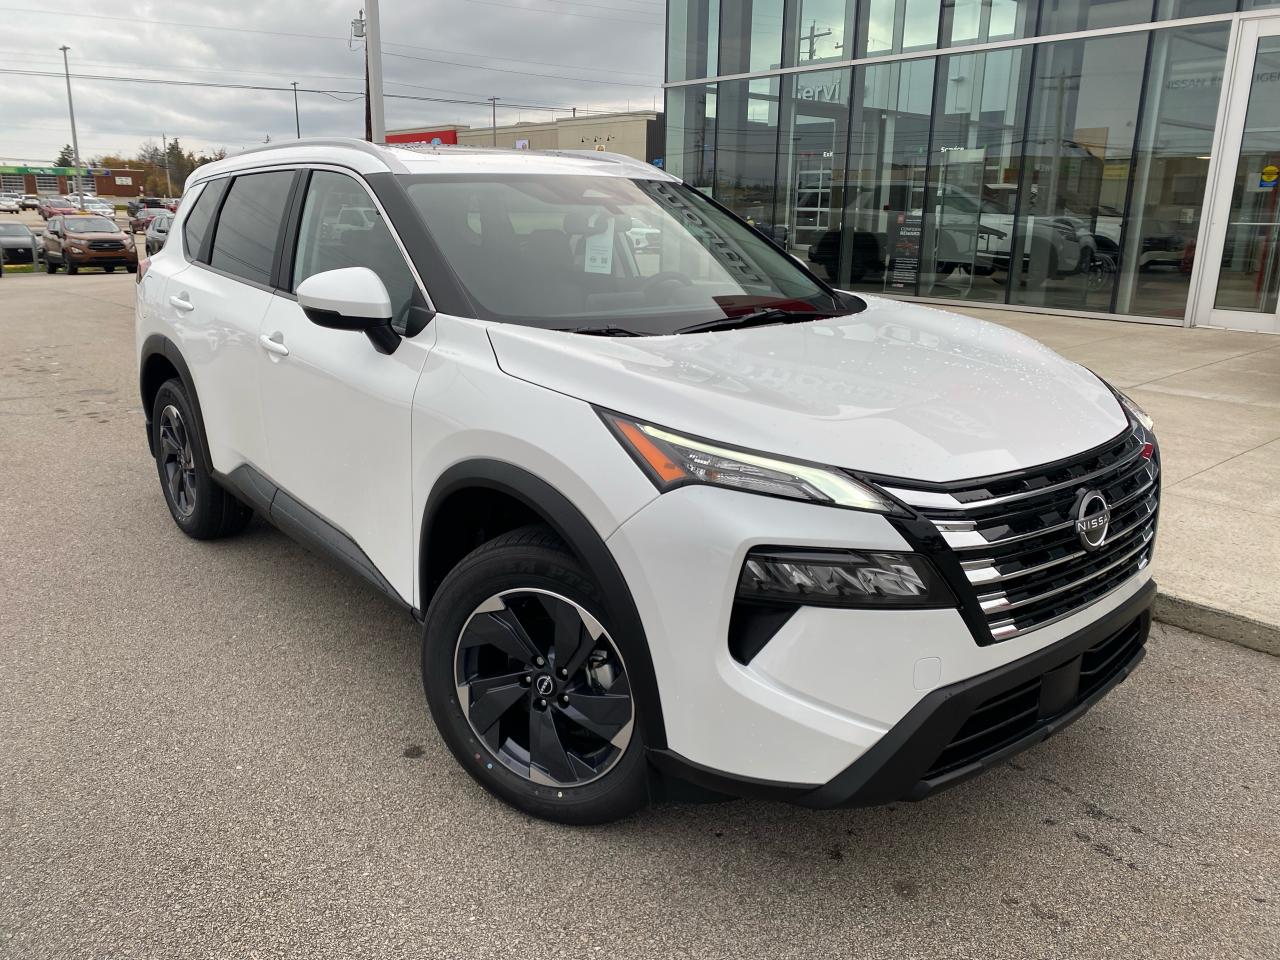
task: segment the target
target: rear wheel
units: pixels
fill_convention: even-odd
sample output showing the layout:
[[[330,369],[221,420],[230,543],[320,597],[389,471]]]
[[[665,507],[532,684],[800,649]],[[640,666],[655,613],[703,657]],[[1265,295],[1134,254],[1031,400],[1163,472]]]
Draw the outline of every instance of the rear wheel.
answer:
[[[250,520],[252,511],[215,482],[204,464],[208,462],[201,424],[180,381],[172,378],[160,387],[153,404],[152,441],[161,487],[174,520],[183,532],[196,539],[214,539],[231,535],[242,530]]]
[[[45,265],[46,273],[51,274],[56,274],[59,265],[53,260],[46,257]]]
[[[597,588],[590,575],[547,528],[539,526],[517,529],[474,550],[445,578],[431,604],[423,633],[424,686],[434,719],[456,759],[483,787],[517,808],[541,818],[572,824],[606,823],[633,814],[648,801],[647,768],[630,677],[620,651],[610,633]]]

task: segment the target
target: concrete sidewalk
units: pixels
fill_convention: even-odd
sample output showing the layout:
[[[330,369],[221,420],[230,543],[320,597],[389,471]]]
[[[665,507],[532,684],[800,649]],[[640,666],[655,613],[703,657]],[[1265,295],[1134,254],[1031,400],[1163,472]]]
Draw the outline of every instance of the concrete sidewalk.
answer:
[[[961,311],[1021,331],[1097,372],[1132,396],[1155,418],[1164,468],[1159,542],[1155,557],[1155,576],[1161,589],[1156,616],[1167,622],[1280,655],[1280,336],[1017,313],[967,307]]]

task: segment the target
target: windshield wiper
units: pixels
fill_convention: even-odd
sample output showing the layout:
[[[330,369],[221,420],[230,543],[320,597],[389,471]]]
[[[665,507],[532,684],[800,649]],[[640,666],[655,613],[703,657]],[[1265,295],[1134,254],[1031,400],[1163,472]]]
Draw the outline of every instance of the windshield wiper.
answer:
[[[614,337],[638,337],[647,335],[636,331],[612,325],[607,325],[602,327],[585,326],[574,328],[565,328],[564,332],[588,335]]]
[[[744,328],[769,324],[801,322],[828,318],[828,314],[810,311],[799,311],[780,308],[768,308],[738,316],[721,318],[677,329],[676,334],[683,334]]]

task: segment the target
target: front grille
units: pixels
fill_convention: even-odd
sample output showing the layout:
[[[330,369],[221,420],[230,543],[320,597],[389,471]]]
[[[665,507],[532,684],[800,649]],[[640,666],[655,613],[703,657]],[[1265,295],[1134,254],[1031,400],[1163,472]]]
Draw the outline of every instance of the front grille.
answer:
[[[1026,471],[979,480],[940,484],[890,481],[885,488],[931,520],[957,555],[994,642],[1005,640],[1064,618],[1114,590],[1150,563],[1159,504],[1159,464],[1141,432],[1132,429],[1105,445],[1073,458]],[[1072,512],[1081,490],[1098,490],[1111,508],[1111,518],[1105,540],[1096,550],[1087,550],[1076,532]]]
[[[122,241],[114,240],[93,240],[88,243],[89,249],[101,251],[112,250],[123,250],[125,245]]]
[[[1144,641],[1143,618],[1139,617],[1062,666],[990,698],[974,709],[924,775],[925,781],[951,773],[1004,749],[1082,703],[1113,679],[1119,671],[1132,661]],[[1061,676],[1064,672],[1074,682],[1078,664],[1078,683],[1063,693]]]

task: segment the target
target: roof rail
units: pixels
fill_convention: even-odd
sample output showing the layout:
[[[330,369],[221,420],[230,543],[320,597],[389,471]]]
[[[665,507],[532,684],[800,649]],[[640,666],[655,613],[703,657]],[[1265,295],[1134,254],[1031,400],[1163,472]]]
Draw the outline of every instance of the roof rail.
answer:
[[[385,146],[380,146],[361,139],[332,137],[324,138],[319,137],[280,141],[249,148],[225,158],[229,159],[255,153],[302,146],[339,147],[357,150],[378,159],[392,168],[396,172],[406,172],[405,168],[385,153]]]

